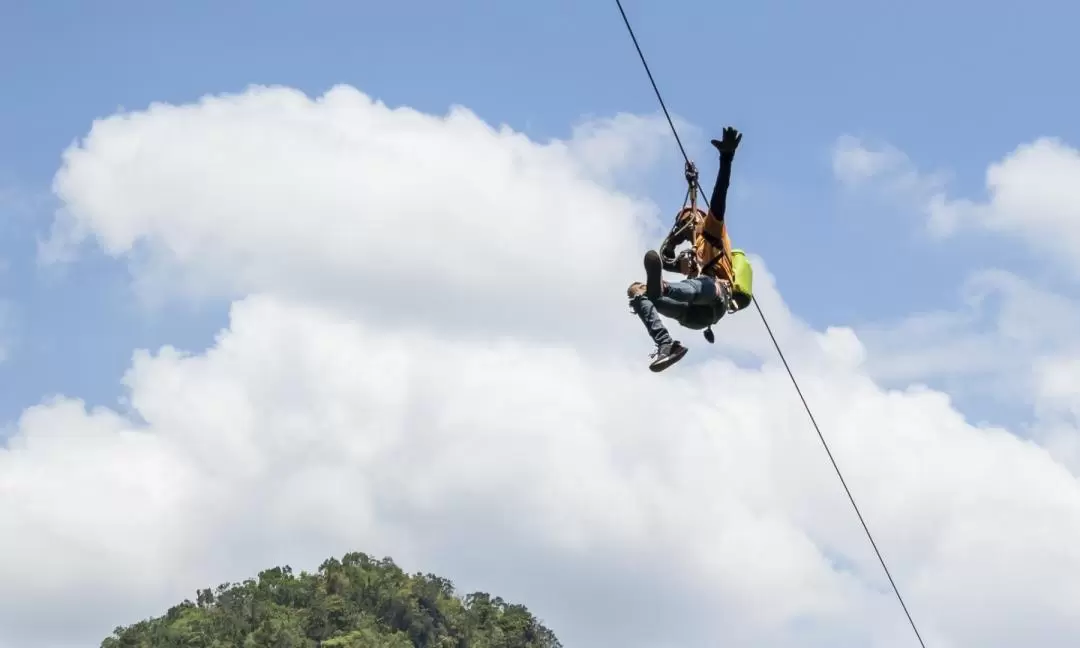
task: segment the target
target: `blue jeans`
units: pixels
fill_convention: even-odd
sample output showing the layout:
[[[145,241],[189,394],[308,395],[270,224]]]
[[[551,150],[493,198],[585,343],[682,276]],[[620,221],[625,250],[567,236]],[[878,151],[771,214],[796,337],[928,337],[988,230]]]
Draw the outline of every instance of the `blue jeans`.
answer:
[[[726,289],[711,277],[703,276],[668,284],[666,293],[654,301],[643,295],[631,299],[630,305],[634,312],[639,316],[655,343],[661,345],[672,342],[672,338],[660,319],[660,315],[676,320],[683,327],[697,330],[704,329],[719,321],[725,313]]]

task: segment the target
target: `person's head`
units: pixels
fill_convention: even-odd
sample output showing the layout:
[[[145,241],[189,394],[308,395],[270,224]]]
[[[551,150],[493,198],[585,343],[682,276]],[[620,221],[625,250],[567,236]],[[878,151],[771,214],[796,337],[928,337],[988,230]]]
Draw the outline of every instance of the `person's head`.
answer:
[[[683,208],[677,213],[672,230],[672,236],[669,237],[669,241],[672,245],[676,245],[693,240],[693,236],[696,230],[707,215],[698,208],[688,207]]]

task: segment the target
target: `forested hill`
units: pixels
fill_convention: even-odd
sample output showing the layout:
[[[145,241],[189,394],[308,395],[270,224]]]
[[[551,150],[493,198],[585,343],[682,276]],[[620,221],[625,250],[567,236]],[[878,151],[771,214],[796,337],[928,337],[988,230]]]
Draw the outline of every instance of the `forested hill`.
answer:
[[[458,597],[450,581],[433,575],[407,575],[391,559],[375,560],[362,553],[349,553],[340,560],[332,558],[323,563],[317,573],[294,575],[289,567],[269,569],[240,584],[227,584],[197,592],[197,602],[185,600],[161,617],[119,628],[101,643],[101,648],[414,648],[561,648],[557,638],[522,605],[510,604],[482,592]]]

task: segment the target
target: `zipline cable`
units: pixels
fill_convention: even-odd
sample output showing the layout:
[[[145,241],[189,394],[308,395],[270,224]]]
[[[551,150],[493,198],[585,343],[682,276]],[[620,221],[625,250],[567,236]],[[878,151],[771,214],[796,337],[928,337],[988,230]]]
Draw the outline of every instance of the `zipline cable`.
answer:
[[[821,442],[851,504],[865,532],[921,647],[926,648],[920,633],[900,593],[898,588],[841,472],[825,438],[805,398],[798,382],[755,296],[751,296],[753,303],[783,364],[809,418]],[[620,0],[615,0],[621,15],[658,100],[685,161],[689,166],[690,160],[656,83]],[[703,189],[698,185],[700,195],[707,208],[711,209]]]
[[[680,150],[685,160],[689,163],[689,158],[679,136],[679,135],[665,104],[642,51],[639,45],[634,32],[624,11],[620,0],[616,0],[620,12],[648,77]]]

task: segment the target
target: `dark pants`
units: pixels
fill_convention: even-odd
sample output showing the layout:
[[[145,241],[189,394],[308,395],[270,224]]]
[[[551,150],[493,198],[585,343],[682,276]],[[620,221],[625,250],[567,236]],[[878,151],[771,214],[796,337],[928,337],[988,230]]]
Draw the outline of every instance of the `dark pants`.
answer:
[[[661,320],[660,315],[676,320],[683,327],[697,330],[704,329],[719,321],[725,313],[726,291],[724,285],[716,282],[712,277],[704,276],[668,284],[667,293],[654,301],[643,295],[631,299],[630,304],[634,312],[639,316],[655,343],[661,345],[672,342],[672,338]]]

